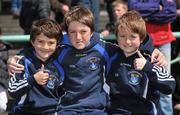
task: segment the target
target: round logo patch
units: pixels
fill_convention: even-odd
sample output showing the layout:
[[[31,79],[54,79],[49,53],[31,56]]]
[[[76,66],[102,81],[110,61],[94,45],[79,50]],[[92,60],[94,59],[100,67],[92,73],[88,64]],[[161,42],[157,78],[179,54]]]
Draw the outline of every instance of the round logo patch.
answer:
[[[132,71],[128,73],[129,79],[129,83],[133,85],[138,85],[140,82],[142,77],[141,73],[140,73],[136,71]]]
[[[54,89],[56,80],[57,80],[56,76],[52,75],[51,76],[50,74],[49,79],[47,83],[47,87],[51,89]]]
[[[93,71],[97,69],[98,69],[99,64],[98,66],[98,64],[100,60],[99,58],[95,57],[90,57],[87,61],[89,64],[90,62],[89,69]]]

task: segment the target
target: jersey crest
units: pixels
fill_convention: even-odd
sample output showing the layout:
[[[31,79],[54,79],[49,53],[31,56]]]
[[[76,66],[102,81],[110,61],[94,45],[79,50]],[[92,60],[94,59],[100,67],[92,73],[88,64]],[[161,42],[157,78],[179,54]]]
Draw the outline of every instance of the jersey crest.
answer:
[[[93,71],[99,68],[99,64],[98,64],[100,60],[99,58],[95,57],[90,57],[87,61],[89,64],[90,62],[89,69]]]
[[[129,79],[129,83],[133,85],[138,85],[140,82],[142,78],[142,74],[137,71],[130,71],[128,74]]]
[[[57,77],[51,74],[50,76],[49,74],[49,78],[47,83],[47,87],[50,89],[54,89],[55,87],[55,82],[59,81],[58,80]]]

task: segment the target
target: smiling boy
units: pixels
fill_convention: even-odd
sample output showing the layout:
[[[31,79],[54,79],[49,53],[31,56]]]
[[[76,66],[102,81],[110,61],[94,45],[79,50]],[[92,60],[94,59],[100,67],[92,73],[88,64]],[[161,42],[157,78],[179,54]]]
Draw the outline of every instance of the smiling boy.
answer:
[[[116,26],[116,32],[117,40],[119,48],[118,55],[112,64],[111,72],[109,74],[107,78],[107,83],[109,84],[110,88],[111,107],[110,112],[111,115],[115,115],[119,114],[126,115],[138,114],[157,115],[157,104],[159,97],[159,92],[166,94],[170,94],[174,91],[175,87],[175,81],[173,77],[162,67],[155,64],[150,63],[151,57],[150,53],[146,50],[140,48],[147,35],[145,23],[143,19],[139,13],[135,11],[129,11],[120,18]]]
[[[88,9],[80,6],[76,6],[71,9],[65,16],[64,20],[65,26],[65,30],[67,33],[63,37],[60,42],[60,46],[61,53],[60,51],[57,58],[56,58],[62,67],[61,69],[64,71],[65,80],[64,78],[63,86],[66,90],[65,94],[61,98],[60,103],[58,107],[58,115],[67,115],[71,114],[76,115],[107,115],[106,108],[107,104],[109,100],[107,93],[104,88],[104,83],[105,77],[110,69],[111,63],[116,52],[118,47],[110,43],[105,42],[100,39],[100,35],[94,31],[94,18],[92,12]],[[15,64],[13,60],[16,60],[15,56],[12,60],[10,60],[9,71],[13,72],[12,70],[17,71],[21,70],[22,72],[23,68],[17,69],[20,65],[19,64]],[[157,57],[161,56],[157,53]],[[159,58],[162,60],[164,58]]]
[[[23,72],[21,73],[15,73],[11,78],[9,82],[9,86],[8,91],[11,96],[16,99],[16,103],[13,106],[12,114],[24,115],[26,115],[54,114],[55,113],[57,109],[56,108],[58,104],[60,97],[58,93],[59,88],[62,84],[63,80],[63,76],[57,67],[61,66],[57,64],[55,59],[56,55],[56,51],[58,44],[59,40],[58,40],[61,35],[62,37],[62,31],[60,27],[57,22],[47,19],[43,19],[36,22],[32,25],[32,27],[30,37],[30,42],[33,48],[26,49],[23,54],[24,57],[17,63],[23,64],[25,68]]]

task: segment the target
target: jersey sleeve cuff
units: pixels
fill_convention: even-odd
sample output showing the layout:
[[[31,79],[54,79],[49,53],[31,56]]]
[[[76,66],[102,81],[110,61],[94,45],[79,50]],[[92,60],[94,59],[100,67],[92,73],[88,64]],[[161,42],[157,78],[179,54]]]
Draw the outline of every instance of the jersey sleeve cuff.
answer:
[[[149,63],[151,62],[146,61],[146,63],[143,69],[143,70],[147,72],[151,72],[153,68],[153,64]]]
[[[27,80],[30,86],[38,85],[37,84],[37,83],[34,77],[35,76],[30,76]]]

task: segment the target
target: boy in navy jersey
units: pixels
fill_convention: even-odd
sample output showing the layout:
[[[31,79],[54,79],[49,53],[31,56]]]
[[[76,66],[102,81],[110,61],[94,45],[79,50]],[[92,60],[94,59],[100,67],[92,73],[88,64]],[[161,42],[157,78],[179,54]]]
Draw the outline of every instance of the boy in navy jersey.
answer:
[[[62,66],[65,74],[64,87],[66,89],[66,93],[61,99],[60,107],[59,105],[60,110],[58,114],[63,115],[67,115],[71,114],[76,115],[80,114],[85,115],[106,115],[105,107],[108,102],[108,96],[104,89],[104,79],[108,72],[110,72],[109,70],[111,63],[114,58],[113,58],[116,54],[118,47],[112,44],[103,41],[99,39],[99,34],[94,32],[94,19],[93,15],[89,9],[82,7],[73,7],[65,16],[64,20],[65,30],[68,33],[64,37],[61,42],[62,50],[60,55],[58,56],[58,60]]]
[[[101,40],[99,34],[94,31],[94,18],[92,13],[89,9],[82,7],[75,7],[65,15],[64,21],[65,23],[65,29],[67,33],[63,38],[60,42],[61,47],[60,48],[61,52],[58,55],[57,59],[60,64],[63,67],[61,68],[64,72],[65,79],[64,80],[63,86],[66,90],[66,92],[61,99],[58,109],[59,110],[58,114],[61,115],[73,114],[74,115],[80,114],[85,115],[106,115],[107,113],[105,109],[108,102],[108,96],[103,87],[104,83],[104,79],[108,72],[111,65],[112,60],[116,53],[118,48],[117,46],[110,43],[107,43]],[[9,66],[13,66],[12,64]]]
[[[139,49],[141,44],[147,35],[145,23],[139,13],[135,11],[129,11],[120,18],[116,26],[116,32],[117,40],[119,48],[120,48],[118,52],[119,54],[112,64],[112,67],[107,78],[107,82],[110,87],[110,97],[111,101],[110,114],[143,114],[156,115],[156,103],[159,96],[159,91],[165,94],[169,94],[172,93],[175,87],[175,80],[164,68],[159,66],[155,64],[150,63],[151,57],[148,51]]]
[[[24,50],[23,56],[24,56],[18,63],[24,65],[24,71],[21,73],[15,73],[11,78],[9,82],[9,86],[8,91],[11,96],[16,99],[16,103],[13,105],[13,109],[11,114],[24,115],[38,115],[42,114],[46,115],[53,114],[56,112],[58,103],[59,103],[60,97],[58,89],[61,88],[62,83],[63,81],[63,77],[61,73],[57,67],[61,66],[55,62],[57,62],[57,60],[55,60],[56,56],[56,52],[55,52],[58,45],[59,40],[58,40],[61,35],[62,37],[62,31],[58,23],[54,21],[47,19],[43,19],[36,22],[32,25],[32,27],[30,37],[30,42],[33,48],[31,48]]]

